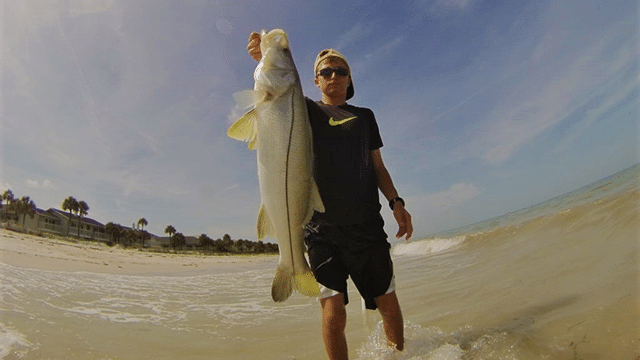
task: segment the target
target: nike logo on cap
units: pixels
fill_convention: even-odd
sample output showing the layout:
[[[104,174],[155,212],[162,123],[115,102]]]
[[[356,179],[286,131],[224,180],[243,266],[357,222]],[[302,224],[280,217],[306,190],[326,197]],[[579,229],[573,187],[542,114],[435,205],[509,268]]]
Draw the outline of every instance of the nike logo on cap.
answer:
[[[353,120],[357,118],[357,116],[353,116],[355,117],[346,118],[342,120],[338,120],[336,121],[332,116],[329,120],[329,125],[333,126],[337,126],[345,123],[349,121]]]

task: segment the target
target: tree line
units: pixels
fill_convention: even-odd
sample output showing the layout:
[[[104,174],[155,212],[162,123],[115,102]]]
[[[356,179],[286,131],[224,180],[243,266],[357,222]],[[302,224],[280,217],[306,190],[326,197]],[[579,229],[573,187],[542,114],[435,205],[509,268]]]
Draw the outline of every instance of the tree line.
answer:
[[[206,253],[278,253],[278,244],[264,243],[260,241],[256,242],[242,239],[234,240],[227,233],[221,238],[214,240],[205,234],[201,234],[195,243],[187,244],[187,237],[177,231],[172,225],[168,225],[164,231],[169,237],[169,247],[175,251],[182,250],[188,246]],[[129,228],[112,222],[107,223],[104,227],[104,231],[109,237],[108,245],[113,246],[118,244],[124,247],[138,247],[143,248],[147,247],[152,235],[143,228],[149,224],[145,218],[141,218]],[[22,226],[25,226],[26,216],[34,217],[37,209],[35,202],[27,195],[17,199],[11,190],[6,190],[0,196],[0,209],[5,210],[0,213],[0,220],[6,220],[8,214],[13,213],[18,217],[18,221],[22,216]],[[70,218],[74,212],[78,220],[78,231],[76,235],[80,237],[82,218],[88,216],[89,206],[85,201],[78,201],[72,195],[63,200],[61,207],[63,211],[69,211]],[[70,220],[67,225],[67,236],[70,236]]]

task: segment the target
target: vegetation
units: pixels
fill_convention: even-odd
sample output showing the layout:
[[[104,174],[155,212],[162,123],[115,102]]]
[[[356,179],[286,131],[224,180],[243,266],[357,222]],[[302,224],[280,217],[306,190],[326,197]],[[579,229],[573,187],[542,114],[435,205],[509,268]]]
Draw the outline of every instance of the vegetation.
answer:
[[[202,233],[198,238],[188,237],[177,231],[175,227],[171,225],[166,226],[164,233],[169,235],[168,243],[165,239],[157,239],[155,244],[148,243],[153,236],[144,229],[149,223],[143,216],[130,228],[109,221],[104,227],[104,231],[109,236],[108,244],[112,246],[119,245],[126,248],[154,248],[158,251],[170,251],[177,252],[186,250],[209,254],[247,254],[278,253],[278,248],[277,244],[264,243],[260,241],[256,242],[242,239],[233,240],[229,234],[215,240]],[[37,209],[36,204],[26,195],[17,200],[11,190],[5,190],[0,196],[0,222],[12,221],[18,223],[22,216],[22,227],[25,227],[26,216],[35,217]],[[69,217],[76,213],[78,225],[77,237],[82,240],[80,231],[83,217],[88,216],[89,206],[85,201],[78,201],[72,196],[68,196],[62,203],[62,211],[69,211]],[[71,220],[69,221],[66,228],[67,238],[70,234]]]
[[[22,196],[21,199],[15,202],[15,210],[19,216],[21,215],[23,219],[23,227],[25,224],[27,214],[32,218],[35,216],[37,207],[35,203],[27,196]]]
[[[82,221],[82,217],[88,215],[89,206],[87,205],[85,201],[79,201],[78,204],[78,211],[77,209],[76,214],[79,218],[78,222],[78,237],[80,237],[80,232]]]
[[[37,207],[35,203],[31,200],[29,196],[24,196],[19,199],[15,199],[13,192],[10,190],[6,190],[0,197],[0,207],[3,211],[0,217],[0,220],[18,219],[22,216],[22,226],[24,227],[27,214],[32,218],[35,216]]]
[[[70,219],[73,211],[78,218],[77,235],[80,238],[80,233],[82,222],[82,217],[88,215],[89,207],[85,201],[80,201],[76,200],[73,196],[69,196],[63,201],[62,206],[62,211],[69,211]],[[68,222],[67,233],[67,237],[69,234],[71,223],[72,222]]]
[[[0,197],[0,207],[3,211],[1,215],[0,220],[8,220],[8,215],[15,212],[15,201],[13,193],[11,190],[5,190]]]

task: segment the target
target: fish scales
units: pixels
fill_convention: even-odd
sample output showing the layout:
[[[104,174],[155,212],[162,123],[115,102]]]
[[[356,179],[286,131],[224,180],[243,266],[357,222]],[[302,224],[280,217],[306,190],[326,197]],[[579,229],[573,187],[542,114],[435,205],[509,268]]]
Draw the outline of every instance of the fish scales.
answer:
[[[228,133],[231,138],[249,142],[249,148],[257,150],[257,162],[261,201],[257,224],[258,240],[268,236],[275,237],[279,245],[280,256],[272,286],[272,298],[278,302],[286,300],[294,290],[309,296],[319,296],[318,286],[304,255],[304,226],[310,219],[314,211],[325,211],[313,175],[313,150],[312,135],[298,74],[292,58],[286,33],[278,28],[268,33],[263,31],[261,43],[262,57],[254,73],[254,90],[245,91],[235,95],[239,103],[254,107],[231,126]]]

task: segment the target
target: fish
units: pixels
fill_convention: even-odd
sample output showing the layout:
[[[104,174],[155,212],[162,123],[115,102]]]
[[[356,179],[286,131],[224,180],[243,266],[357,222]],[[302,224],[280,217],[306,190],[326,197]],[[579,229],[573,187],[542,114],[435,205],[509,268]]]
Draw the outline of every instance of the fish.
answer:
[[[273,236],[278,242],[279,258],[271,290],[272,299],[276,302],[282,302],[289,298],[294,290],[306,296],[320,296],[319,287],[305,256],[304,227],[310,220],[315,211],[324,212],[324,206],[313,174],[313,151],[312,132],[298,72],[292,57],[287,33],[280,29],[274,29],[268,32],[262,30],[260,47],[263,55],[254,72],[254,89],[237,92],[233,95],[240,107],[251,108],[228,129],[227,134],[234,139],[248,142],[248,148],[257,151],[257,167],[261,199],[256,228],[258,240]]]

